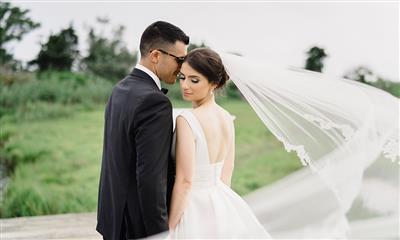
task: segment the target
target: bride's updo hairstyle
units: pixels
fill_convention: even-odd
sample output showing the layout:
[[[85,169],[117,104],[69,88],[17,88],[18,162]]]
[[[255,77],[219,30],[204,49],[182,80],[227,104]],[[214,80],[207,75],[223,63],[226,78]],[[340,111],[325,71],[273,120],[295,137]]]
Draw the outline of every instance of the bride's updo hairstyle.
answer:
[[[184,62],[188,63],[192,68],[207,78],[209,82],[217,85],[216,89],[222,88],[226,83],[230,79],[227,73],[220,57],[216,52],[208,48],[198,48],[189,52],[186,57]]]

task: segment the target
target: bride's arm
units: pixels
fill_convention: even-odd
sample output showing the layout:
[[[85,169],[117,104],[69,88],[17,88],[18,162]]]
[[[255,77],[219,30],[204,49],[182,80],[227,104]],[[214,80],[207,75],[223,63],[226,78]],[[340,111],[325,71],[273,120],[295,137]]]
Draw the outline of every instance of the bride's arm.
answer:
[[[186,206],[186,202],[189,192],[191,188],[193,172],[194,163],[195,147],[195,142],[194,137],[192,131],[190,127],[184,118],[179,116],[177,119],[176,128],[176,176],[172,194],[170,215],[169,218],[169,228],[174,229],[179,222],[182,215]]]
[[[228,186],[230,187],[231,185],[231,180],[233,172],[234,167],[235,149],[235,132],[233,120],[231,125],[232,131],[232,135],[230,139],[230,145],[228,149],[228,153],[224,163],[221,176],[221,180]]]

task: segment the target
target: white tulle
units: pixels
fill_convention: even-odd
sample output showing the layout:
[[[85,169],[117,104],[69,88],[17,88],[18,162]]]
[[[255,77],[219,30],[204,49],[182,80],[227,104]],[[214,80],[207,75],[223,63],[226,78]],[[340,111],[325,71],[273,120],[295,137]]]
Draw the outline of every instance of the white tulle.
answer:
[[[249,196],[248,201],[251,206],[273,237],[300,238],[338,238],[369,237],[398,237],[399,201],[399,165],[393,163],[399,163],[399,99],[379,89],[353,81],[295,68],[287,68],[226,53],[219,53],[232,80],[266,126],[283,144],[286,151],[295,151],[303,164],[311,167],[302,170],[284,179],[259,193]]]

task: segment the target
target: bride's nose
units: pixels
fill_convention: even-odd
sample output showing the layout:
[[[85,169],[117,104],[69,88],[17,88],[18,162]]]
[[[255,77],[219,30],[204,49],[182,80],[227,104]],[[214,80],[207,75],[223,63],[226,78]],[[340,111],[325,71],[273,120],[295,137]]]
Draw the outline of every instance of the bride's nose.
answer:
[[[181,87],[184,91],[185,90],[189,89],[189,88],[186,82],[186,78],[185,80],[182,80],[180,81]]]

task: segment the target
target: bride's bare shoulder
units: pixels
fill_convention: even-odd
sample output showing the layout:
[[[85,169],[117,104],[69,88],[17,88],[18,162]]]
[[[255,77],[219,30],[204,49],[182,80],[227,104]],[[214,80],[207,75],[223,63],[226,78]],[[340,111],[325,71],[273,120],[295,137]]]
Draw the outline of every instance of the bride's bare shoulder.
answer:
[[[234,119],[234,117],[229,111],[222,107],[218,105],[217,105],[225,119],[226,119],[226,121],[232,122]]]
[[[192,112],[197,118],[202,119],[207,119],[214,118],[212,117],[218,118],[224,122],[228,122],[229,123],[233,121],[234,120],[234,116],[233,118],[232,114],[222,107],[218,105],[215,106],[217,107],[212,108],[206,107],[208,108],[203,107],[199,107],[191,110]]]

